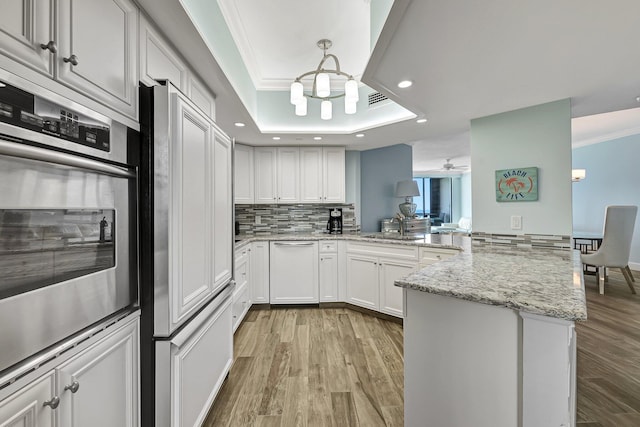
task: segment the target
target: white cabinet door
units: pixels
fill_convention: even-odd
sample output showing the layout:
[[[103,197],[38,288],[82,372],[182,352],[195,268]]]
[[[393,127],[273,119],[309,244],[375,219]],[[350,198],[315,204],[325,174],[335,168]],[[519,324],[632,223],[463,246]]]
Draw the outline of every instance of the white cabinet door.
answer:
[[[208,87],[192,74],[190,74],[188,95],[193,102],[201,109],[203,113],[214,121],[215,121],[215,98],[208,88]]]
[[[213,195],[213,258],[209,260],[213,266],[214,293],[223,287],[232,277],[233,235],[234,237],[233,221],[232,176],[232,144],[230,139],[217,128],[214,132],[214,159],[212,175],[213,179],[212,186],[214,190]]]
[[[249,295],[250,291],[249,287],[247,283],[243,284],[245,285],[240,286],[235,289],[232,297],[233,301],[232,309],[233,327],[233,332],[235,332],[241,323],[249,309],[251,304]]]
[[[140,17],[140,81],[149,86],[157,84],[156,80],[167,79],[171,81],[176,87],[184,92],[187,86],[188,78],[188,70],[186,66],[180,58],[174,51],[167,42],[145,17],[141,12]]]
[[[318,274],[318,241],[277,241],[271,242],[270,251],[270,304],[319,303]]]
[[[234,150],[234,180],[235,202],[237,204],[254,204],[254,175],[253,148],[249,146],[238,144],[236,144]]]
[[[277,203],[277,150],[273,147],[254,147],[255,182],[255,204],[273,204]]]
[[[252,243],[250,254],[251,274],[250,272],[251,298],[252,302],[258,304],[268,304],[270,301],[269,268],[269,243],[265,241],[263,242],[256,242]]]
[[[347,302],[356,305],[375,310],[379,310],[379,284],[378,259],[364,255],[352,254],[347,254]]]
[[[323,150],[323,202],[328,203],[345,203],[345,147],[324,147]]]
[[[320,297],[319,295],[320,302],[338,302],[338,257],[337,253],[320,253],[319,274],[319,281]]]
[[[279,147],[277,150],[277,203],[297,203],[300,199],[300,174],[299,147]]]
[[[394,281],[409,274],[415,269],[415,264],[411,263],[387,259],[383,259],[379,261],[380,299],[380,311],[384,313],[399,317],[403,317],[403,289],[394,285]]]
[[[55,425],[55,416],[57,409],[48,406],[44,406],[45,401],[54,406],[59,403],[60,397],[56,395],[55,384],[55,372],[52,371],[21,389],[0,402],[0,426],[5,427],[51,427]]]
[[[59,42],[57,60],[58,79],[73,88],[133,118],[137,118],[137,48],[138,42],[137,9],[129,0],[58,0],[58,27]]]
[[[164,395],[156,400],[161,402],[156,412],[156,427],[182,427],[201,426],[233,362],[233,345],[231,303],[231,298],[227,297],[220,305],[210,304],[170,341],[161,341],[156,344],[157,373],[156,380],[157,393]]]
[[[3,0],[1,5],[0,20],[0,52],[9,57],[48,76],[53,77],[53,67],[57,42],[53,32],[53,0]],[[43,49],[41,45],[50,46]],[[48,45],[49,41],[53,44]]]
[[[323,196],[323,149],[320,147],[300,147],[300,202],[305,203],[321,203]]]
[[[136,319],[56,369],[58,377],[57,392],[60,397],[60,405],[57,411],[60,426],[71,427],[111,427],[115,426],[134,427],[139,425],[139,372],[138,359],[139,321]]]
[[[170,303],[172,324],[177,324],[187,317],[191,311],[199,307],[213,293],[213,284],[211,267],[213,256],[211,247],[213,240],[211,213],[213,190],[213,171],[212,128],[208,120],[174,92],[171,96],[171,105],[174,125],[172,129],[170,153],[170,225],[169,246],[171,269]],[[232,250],[229,244],[227,251]]]

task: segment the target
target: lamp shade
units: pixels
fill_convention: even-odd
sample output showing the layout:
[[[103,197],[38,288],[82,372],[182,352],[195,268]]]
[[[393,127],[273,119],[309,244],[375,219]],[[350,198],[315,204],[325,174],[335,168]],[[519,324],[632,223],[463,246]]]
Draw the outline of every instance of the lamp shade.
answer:
[[[332,117],[332,105],[331,101],[325,100],[321,102],[321,119],[324,120],[330,120]]]
[[[328,97],[330,94],[330,79],[329,74],[325,73],[319,73],[316,77],[316,96],[321,97]]]
[[[397,182],[396,189],[396,197],[408,197],[419,196],[420,194],[418,186],[416,182],[412,180],[401,181]]]
[[[572,169],[572,181],[575,182],[579,181],[585,178],[586,176],[586,170],[584,169]]]
[[[347,101],[351,101],[355,102],[359,101],[358,85],[356,81],[353,79],[349,79],[345,84],[345,100]]]
[[[303,96],[302,100],[295,104],[295,114],[298,116],[306,116],[307,112],[307,98]]]
[[[301,102],[304,97],[303,94],[303,86],[301,82],[299,81],[294,81],[291,85],[290,96],[290,100],[291,104],[296,105],[300,102]]]

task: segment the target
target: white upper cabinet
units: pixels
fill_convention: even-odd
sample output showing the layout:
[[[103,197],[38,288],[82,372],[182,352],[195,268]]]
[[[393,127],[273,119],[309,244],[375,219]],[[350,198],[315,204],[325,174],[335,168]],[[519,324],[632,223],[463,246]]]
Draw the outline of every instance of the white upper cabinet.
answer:
[[[300,202],[305,203],[321,203],[323,195],[323,176],[322,172],[323,166],[323,151],[322,147],[300,147]]]
[[[264,204],[277,203],[277,149],[274,147],[254,147],[255,184],[254,188],[255,192],[255,204]]]
[[[202,83],[196,76],[190,73],[188,95],[193,102],[201,109],[203,113],[214,121],[215,121],[215,98],[207,86]]]
[[[254,204],[254,166],[253,157],[254,151],[253,147],[239,144],[236,144],[234,150],[234,180],[235,202],[237,204]]]
[[[2,0],[0,16],[0,52],[33,69],[52,77],[54,73],[53,68],[57,44],[54,33],[52,0]]]
[[[299,169],[300,165],[299,156],[299,147],[279,147],[277,150],[277,203],[295,203],[299,202],[300,196],[300,188]]]
[[[212,263],[213,267],[214,293],[222,288],[232,277],[233,251],[233,229],[232,170],[232,142],[221,130],[214,128],[214,146],[213,181],[213,258]]]
[[[171,81],[181,91],[185,92],[188,84],[188,69],[184,63],[155,28],[151,24],[142,13],[140,15],[140,81],[148,86],[152,86],[156,84],[156,80],[167,79]]]
[[[131,117],[137,117],[137,44],[138,39],[137,22],[138,13],[136,7],[129,0],[58,0],[57,28],[58,32],[57,76],[60,81],[113,108]]]
[[[341,203],[345,202],[345,147],[323,147],[323,203]]]

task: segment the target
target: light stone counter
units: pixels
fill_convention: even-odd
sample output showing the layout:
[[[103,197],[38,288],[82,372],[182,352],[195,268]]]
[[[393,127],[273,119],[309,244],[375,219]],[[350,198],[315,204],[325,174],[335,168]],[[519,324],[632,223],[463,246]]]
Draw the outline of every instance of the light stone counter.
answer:
[[[502,306],[516,310],[566,320],[585,320],[587,316],[585,296],[580,258],[578,251],[560,251],[544,249],[523,249],[515,247],[502,247],[474,244],[469,251],[462,252],[456,256],[431,265],[396,282],[397,286],[486,304]]]

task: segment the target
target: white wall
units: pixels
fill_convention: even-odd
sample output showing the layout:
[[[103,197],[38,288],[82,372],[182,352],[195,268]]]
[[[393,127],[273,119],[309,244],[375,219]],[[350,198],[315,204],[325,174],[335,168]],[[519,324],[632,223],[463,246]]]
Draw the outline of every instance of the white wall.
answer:
[[[461,176],[460,203],[461,211],[460,216],[463,217],[472,218],[472,173],[465,173]]]
[[[471,159],[473,175],[472,190],[473,229],[479,232],[517,234],[540,234],[571,235],[572,230],[571,145],[570,100],[566,99],[477,119],[471,121]],[[495,170],[522,167],[538,167],[538,201],[522,202],[497,202],[495,194]],[[510,230],[510,218],[513,214],[522,216],[522,230]]]

